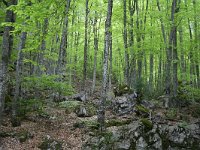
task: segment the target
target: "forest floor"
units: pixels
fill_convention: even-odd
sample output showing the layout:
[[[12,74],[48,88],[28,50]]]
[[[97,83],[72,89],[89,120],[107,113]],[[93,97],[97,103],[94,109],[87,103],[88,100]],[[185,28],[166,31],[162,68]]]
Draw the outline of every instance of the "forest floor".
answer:
[[[46,137],[47,138],[55,139],[62,142],[63,144],[64,149],[69,150],[77,150],[81,149],[82,144],[87,140],[87,136],[84,132],[84,128],[75,128],[74,129],[73,124],[79,121],[80,121],[81,118],[77,117],[75,113],[66,114],[64,109],[54,107],[48,107],[44,110],[51,116],[48,119],[44,117],[35,116],[34,114],[30,114],[25,120],[23,120],[20,127],[12,127],[9,118],[5,119],[3,124],[0,128],[0,131],[2,131],[5,133],[11,133],[10,135],[0,139],[0,150],[35,150],[39,149],[38,147]],[[25,141],[24,142],[20,142],[20,137],[14,136],[16,135],[24,132],[28,132],[30,137]]]
[[[37,150],[41,149],[41,144],[47,139],[52,139],[61,143],[64,150],[81,150],[83,145],[90,137],[90,132],[87,128],[81,127],[75,127],[75,124],[84,121],[97,121],[97,116],[95,115],[91,117],[77,117],[77,114],[73,112],[69,113],[66,113],[66,108],[62,108],[58,107],[57,103],[53,102],[46,101],[43,107],[43,113],[34,112],[28,113],[21,123],[21,126],[17,127],[12,127],[10,117],[9,115],[6,115],[3,121],[3,123],[0,127],[0,150]],[[131,116],[122,116],[124,117],[113,115],[110,111],[106,111],[106,117],[109,121],[109,119],[118,119],[122,120],[124,119],[135,118],[132,113]],[[97,92],[89,99],[94,102],[100,97],[100,86],[97,87]],[[155,112],[161,116],[163,116],[167,113],[165,109],[156,109]],[[184,109],[175,115],[179,118],[180,114],[185,114],[189,113],[188,109],[184,110]],[[174,120],[167,120],[167,124],[174,124],[178,121]],[[194,118],[188,122],[195,121]],[[169,112],[169,115],[173,114],[173,112]],[[189,114],[189,120],[191,117]]]

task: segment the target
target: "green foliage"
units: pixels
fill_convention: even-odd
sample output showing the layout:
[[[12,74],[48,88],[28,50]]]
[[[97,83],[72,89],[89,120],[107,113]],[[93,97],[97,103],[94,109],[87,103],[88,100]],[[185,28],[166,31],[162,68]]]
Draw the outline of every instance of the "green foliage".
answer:
[[[24,99],[20,99],[18,102],[19,109],[18,110],[18,115],[22,118],[26,116],[28,114],[32,112],[37,112],[39,114],[43,113],[44,103],[42,100],[36,99],[28,99],[30,100]]]
[[[67,115],[68,113],[75,112],[75,111],[81,104],[81,102],[79,101],[62,101],[64,102],[60,102],[58,106],[61,108],[65,108],[66,110]]]
[[[196,102],[200,102],[200,89],[192,87],[191,84],[190,84],[186,82],[187,83],[181,83],[183,82],[179,81],[178,91],[178,95],[177,97],[180,102],[184,102],[184,100],[186,104],[187,102],[186,106],[190,103],[195,101]]]
[[[25,88],[29,88],[27,89],[33,90],[35,89],[39,91],[47,90],[51,91],[55,93],[56,92],[60,93],[62,95],[68,95],[73,93],[73,90],[72,86],[64,82],[58,81],[59,80],[59,76],[53,75],[43,75],[39,77],[38,76],[24,77],[23,83]],[[33,86],[34,84],[34,88]]]

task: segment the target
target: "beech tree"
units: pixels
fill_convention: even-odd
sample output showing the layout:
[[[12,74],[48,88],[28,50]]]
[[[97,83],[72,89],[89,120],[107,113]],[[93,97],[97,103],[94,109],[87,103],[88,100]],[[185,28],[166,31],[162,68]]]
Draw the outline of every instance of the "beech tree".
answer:
[[[8,9],[6,12],[5,22],[7,23],[4,28],[2,48],[1,66],[0,75],[0,122],[1,124],[2,114],[2,113],[4,109],[4,104],[5,98],[7,91],[8,78],[7,78],[9,74],[8,71],[8,66],[10,62],[11,52],[12,54],[13,42],[13,36],[11,32],[15,29],[8,23],[14,23],[15,21],[15,15],[13,11]],[[5,3],[6,7],[8,7],[12,5],[16,5],[17,4],[17,0],[10,0],[8,1],[3,1],[4,5]]]
[[[110,44],[111,36],[111,22],[112,14],[113,0],[108,0],[107,15],[107,17],[105,23],[105,31],[104,48],[104,54],[103,71],[103,75],[102,92],[102,96],[100,100],[99,108],[98,113],[98,121],[100,125],[100,129],[101,131],[105,130],[105,102],[107,97],[107,93],[108,77],[108,67],[109,53],[109,49],[111,42]]]

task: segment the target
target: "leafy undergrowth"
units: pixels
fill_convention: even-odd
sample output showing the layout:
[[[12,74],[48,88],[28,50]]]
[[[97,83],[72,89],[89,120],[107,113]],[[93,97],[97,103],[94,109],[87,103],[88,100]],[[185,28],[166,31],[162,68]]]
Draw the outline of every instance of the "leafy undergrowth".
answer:
[[[79,121],[79,118],[74,113],[66,114],[64,109],[47,107],[49,108],[45,108],[46,115],[41,115],[39,116],[35,114],[29,114],[26,119],[22,121],[22,123],[20,127],[11,127],[10,121],[9,119],[5,119],[2,126],[0,126],[0,132],[5,136],[0,136],[0,149],[5,150],[38,150],[41,148],[38,148],[45,139],[53,139],[61,142],[64,150],[79,150],[87,138],[85,133],[83,134],[84,129],[78,128],[74,128],[73,125],[75,122]],[[23,141],[19,140],[23,137],[14,136],[19,135],[24,132],[26,132],[31,135],[29,139],[29,137]]]

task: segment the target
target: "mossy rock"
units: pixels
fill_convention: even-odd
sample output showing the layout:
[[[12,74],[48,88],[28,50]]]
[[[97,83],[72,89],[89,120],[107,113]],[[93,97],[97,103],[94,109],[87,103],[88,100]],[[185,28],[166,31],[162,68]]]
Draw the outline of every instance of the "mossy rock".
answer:
[[[32,136],[28,131],[22,131],[20,132],[15,134],[14,136],[17,137],[17,140],[18,138],[21,143],[26,141],[27,139],[32,138],[33,138],[33,134]]]
[[[136,105],[135,107],[135,111],[138,116],[148,117],[149,115],[150,110],[147,108],[141,105]]]
[[[97,121],[93,120],[83,120],[78,122],[77,122],[74,124],[73,125],[74,128],[85,128],[85,127],[93,131],[98,130],[99,126],[99,123]]]
[[[42,150],[63,150],[62,146],[62,142],[52,139],[49,139],[45,138],[45,140],[37,147],[40,148]]]
[[[82,103],[79,101],[62,101],[64,102],[60,102],[58,106],[61,108],[65,108],[66,111],[64,111],[68,114],[75,111]]]
[[[94,105],[95,104],[90,103],[86,103],[85,105],[87,110],[88,110],[88,114],[91,116],[92,116],[96,115],[97,109]]]
[[[166,118],[172,120],[176,119],[177,117],[177,109],[175,108],[171,108],[173,109],[169,109],[166,114]]]
[[[83,106],[83,104],[76,107],[74,111],[77,115],[79,117],[90,117],[96,115],[97,108],[91,103],[87,103],[85,104]]]
[[[117,126],[122,126],[128,124],[130,124],[131,120],[129,119],[125,120],[115,119],[110,119],[112,120],[108,120],[106,123],[106,127]]]
[[[125,94],[129,94],[133,93],[133,90],[127,85],[119,85],[118,87],[114,87],[113,90],[115,97],[117,96],[121,96]]]
[[[149,118],[143,118],[141,119],[140,120],[140,121],[144,126],[146,130],[151,130],[153,127],[153,123],[149,120],[147,119]]]

